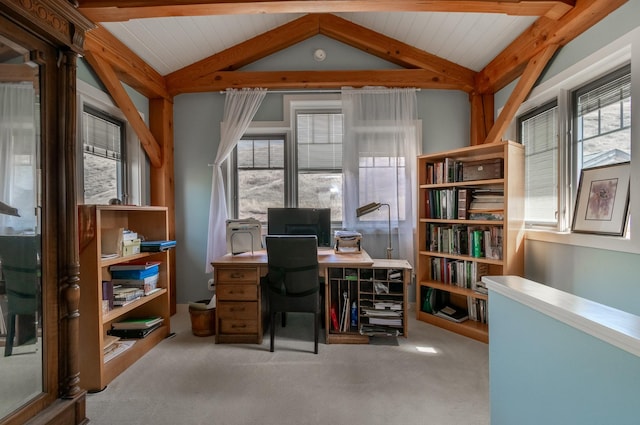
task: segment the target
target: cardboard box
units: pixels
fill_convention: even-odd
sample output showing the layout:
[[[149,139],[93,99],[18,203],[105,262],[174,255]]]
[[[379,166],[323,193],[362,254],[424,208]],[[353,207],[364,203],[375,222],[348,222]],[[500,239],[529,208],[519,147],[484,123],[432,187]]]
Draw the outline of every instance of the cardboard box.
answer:
[[[141,253],[140,252],[141,240],[139,239],[135,239],[133,240],[129,240],[123,241],[122,246],[122,256],[127,256],[137,254]]]

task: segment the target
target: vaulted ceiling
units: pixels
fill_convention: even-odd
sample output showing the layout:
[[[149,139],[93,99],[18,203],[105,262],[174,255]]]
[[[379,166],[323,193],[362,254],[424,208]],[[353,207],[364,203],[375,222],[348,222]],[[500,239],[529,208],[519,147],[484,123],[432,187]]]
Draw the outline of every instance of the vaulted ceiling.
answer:
[[[509,118],[507,113],[498,119],[498,128],[493,123],[493,94],[520,76],[518,86],[505,108],[507,112],[517,108],[557,50],[626,2],[628,0],[430,0],[229,0],[215,1],[193,0],[78,0],[79,10],[98,26],[87,34],[85,56],[114,96],[124,92],[119,82],[125,82],[150,98],[170,99],[181,93],[216,91],[228,88],[257,87],[284,89],[358,87],[372,85],[458,90],[469,93],[472,107],[472,144],[482,142],[492,129],[496,138]],[[397,65],[394,69],[346,70],[322,69],[262,71],[248,71],[242,67],[318,35],[326,36]],[[126,102],[125,109],[134,108]]]

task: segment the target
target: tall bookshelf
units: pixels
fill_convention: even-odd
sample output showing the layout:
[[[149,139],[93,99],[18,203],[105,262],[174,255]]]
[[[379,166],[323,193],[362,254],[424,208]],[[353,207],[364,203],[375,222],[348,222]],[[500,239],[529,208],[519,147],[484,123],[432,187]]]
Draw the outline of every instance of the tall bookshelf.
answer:
[[[170,331],[170,316],[169,257],[171,250],[160,252],[145,252],[112,258],[103,258],[102,240],[115,229],[128,229],[136,232],[147,240],[168,240],[168,211],[166,207],[144,206],[80,205],[78,211],[79,216],[80,272],[81,288],[79,309],[81,318],[80,323],[80,386],[90,391],[101,391],[116,377],[166,337]],[[110,266],[134,260],[139,261],[160,261],[157,287],[161,289],[121,307],[115,307],[109,310],[103,309],[102,281],[111,279]],[[111,324],[128,318],[158,316],[164,318],[163,325],[143,338],[134,340],[132,346],[106,362],[103,350],[107,340],[107,331],[111,329]]]
[[[418,156],[418,230],[416,276],[417,319],[483,342],[489,341],[488,296],[477,283],[483,275],[522,275],[524,268],[524,150],[522,145],[508,141],[467,147],[449,151]],[[446,305],[468,314],[469,319],[459,322],[434,314]]]

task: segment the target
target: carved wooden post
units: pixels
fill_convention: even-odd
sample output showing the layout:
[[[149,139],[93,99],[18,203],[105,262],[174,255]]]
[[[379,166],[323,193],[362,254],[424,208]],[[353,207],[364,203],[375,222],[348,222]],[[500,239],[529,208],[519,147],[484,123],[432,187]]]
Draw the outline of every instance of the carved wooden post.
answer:
[[[79,385],[80,380],[79,371],[79,315],[80,289],[78,241],[76,171],[76,128],[77,124],[76,103],[76,68],[77,54],[67,50],[62,57],[61,72],[60,102],[62,107],[59,118],[63,124],[61,132],[64,155],[60,164],[64,167],[61,191],[61,211],[65,213],[60,215],[61,229],[66,229],[59,234],[63,244],[62,253],[63,268],[60,284],[62,332],[61,347],[68,355],[62,358],[66,364],[60,366],[63,374],[60,378],[62,397],[72,398],[81,392]]]

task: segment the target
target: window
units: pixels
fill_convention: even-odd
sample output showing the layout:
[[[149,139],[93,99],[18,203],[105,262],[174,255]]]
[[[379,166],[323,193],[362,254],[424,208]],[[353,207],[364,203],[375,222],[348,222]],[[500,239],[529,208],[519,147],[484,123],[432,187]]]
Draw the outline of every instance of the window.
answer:
[[[577,153],[576,158],[578,175],[582,168],[587,168],[629,161],[631,146],[631,84],[630,65],[623,68],[578,89],[573,94],[574,116],[574,141]]]
[[[82,123],[83,167],[83,180],[84,202],[88,204],[108,204],[110,199],[116,198],[125,201],[125,175],[123,171],[123,163],[125,156],[125,126],[123,122],[97,109],[85,104],[83,108]]]
[[[237,195],[236,199],[238,212],[237,217],[242,218],[252,217],[265,223],[267,219],[266,213],[269,207],[283,207],[285,199],[284,195],[285,191],[284,154],[285,140],[283,136],[277,137],[260,136],[240,140],[236,148],[236,174]]]
[[[554,100],[518,118],[518,138],[525,148],[525,213],[525,221],[531,225],[536,225],[556,226],[558,222],[558,126],[558,110],[557,101]]]
[[[233,157],[235,163],[234,191],[235,218],[253,217],[263,222],[267,222],[267,208],[272,207],[292,207],[331,208],[333,222],[339,222],[342,218],[342,114],[338,111],[296,111],[293,141],[284,135],[247,135],[238,142]]]
[[[630,65],[625,66],[576,87],[567,87],[567,100],[562,100],[562,88],[557,99],[528,111],[517,117],[518,140],[525,146],[525,219],[528,226],[546,225],[565,232],[569,227],[581,169],[629,161],[631,157],[631,84]],[[571,129],[563,133],[561,129]]]
[[[315,208],[331,208],[332,221],[339,222],[342,218],[342,157],[343,115],[339,113],[298,113],[296,126],[297,144],[297,172],[298,202],[297,206]]]
[[[77,80],[77,109],[78,135],[76,172],[79,204],[107,204],[111,199],[116,198],[131,205],[148,205],[150,177],[149,172],[149,161],[133,129],[121,111],[107,94],[81,80]],[[144,119],[144,112],[139,113]]]
[[[367,182],[358,186],[358,205],[364,205],[372,199],[380,199],[380,193],[388,194],[384,197],[391,200],[391,219],[401,221],[406,219],[406,199],[407,175],[405,156],[401,155],[396,147],[398,136],[384,131],[370,134],[360,142],[358,149],[358,174],[359,182]],[[363,222],[380,220],[374,215],[368,215],[358,218]]]

